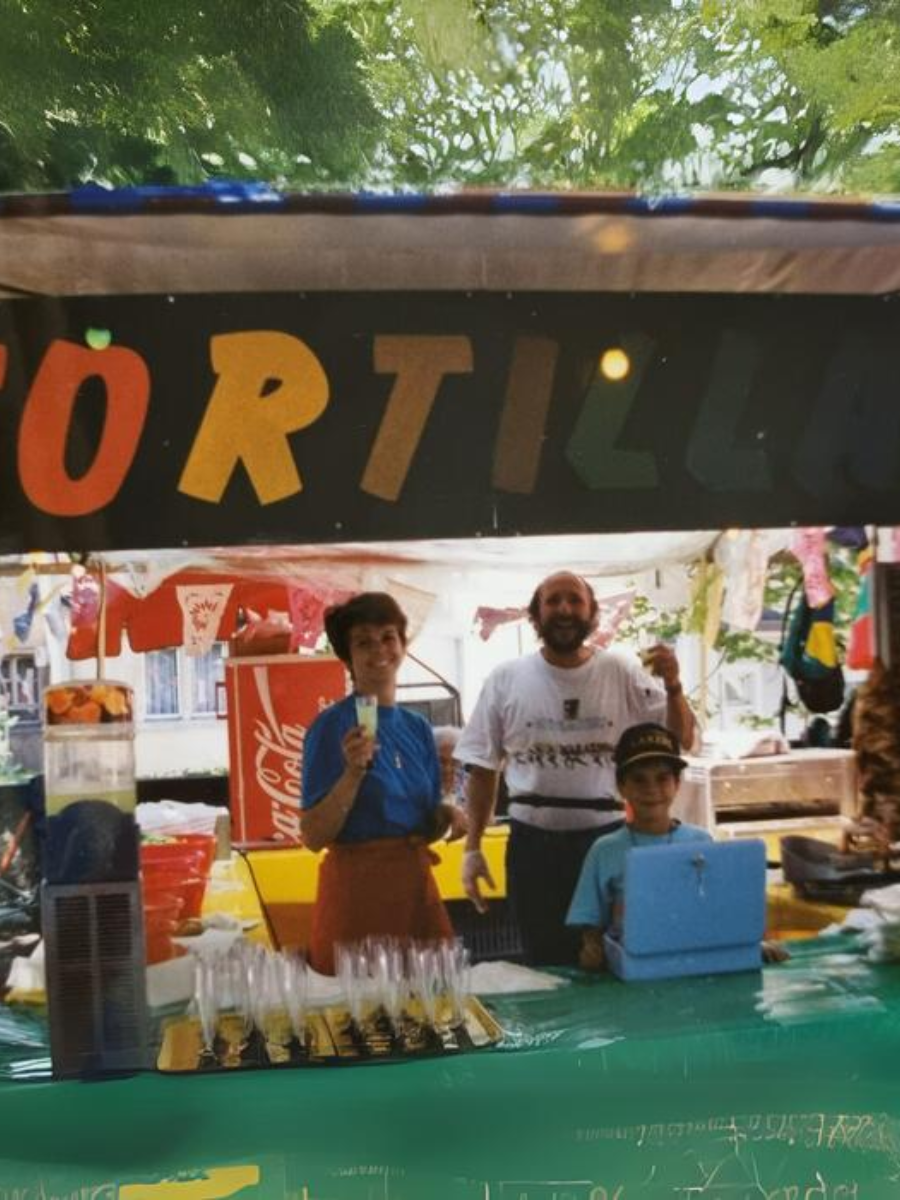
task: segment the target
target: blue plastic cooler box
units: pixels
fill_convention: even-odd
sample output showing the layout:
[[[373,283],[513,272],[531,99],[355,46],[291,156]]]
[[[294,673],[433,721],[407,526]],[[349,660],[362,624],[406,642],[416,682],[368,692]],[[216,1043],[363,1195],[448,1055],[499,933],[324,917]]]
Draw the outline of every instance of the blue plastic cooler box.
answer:
[[[608,967],[622,980],[646,980],[757,969],[761,966],[761,943],[765,928],[766,894],[766,853],[763,841],[751,840],[725,843],[691,843],[634,848],[625,861],[622,929],[605,935],[604,944]]]

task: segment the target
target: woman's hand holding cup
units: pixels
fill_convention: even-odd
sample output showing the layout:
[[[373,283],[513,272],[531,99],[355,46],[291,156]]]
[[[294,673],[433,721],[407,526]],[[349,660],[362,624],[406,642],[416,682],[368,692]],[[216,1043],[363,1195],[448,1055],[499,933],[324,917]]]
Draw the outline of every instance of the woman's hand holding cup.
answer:
[[[370,768],[377,746],[373,735],[361,726],[356,726],[349,730],[342,740],[343,751],[346,765],[352,772],[361,774]]]
[[[378,695],[357,693],[355,697],[355,704],[358,728],[365,736],[369,749],[368,756],[365,762],[365,768],[368,769],[372,764],[372,759],[377,749],[376,739],[378,720]]]

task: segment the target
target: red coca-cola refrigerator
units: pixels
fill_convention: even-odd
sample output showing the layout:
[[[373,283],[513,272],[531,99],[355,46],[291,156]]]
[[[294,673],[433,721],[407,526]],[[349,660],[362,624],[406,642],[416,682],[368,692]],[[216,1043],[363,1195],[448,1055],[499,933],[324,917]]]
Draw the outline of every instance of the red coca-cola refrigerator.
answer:
[[[320,712],[346,694],[346,676],[343,664],[335,658],[276,655],[263,657],[240,657],[227,660],[225,673],[230,771],[229,789],[233,839],[240,841],[274,840],[299,843],[303,742],[306,730]]]

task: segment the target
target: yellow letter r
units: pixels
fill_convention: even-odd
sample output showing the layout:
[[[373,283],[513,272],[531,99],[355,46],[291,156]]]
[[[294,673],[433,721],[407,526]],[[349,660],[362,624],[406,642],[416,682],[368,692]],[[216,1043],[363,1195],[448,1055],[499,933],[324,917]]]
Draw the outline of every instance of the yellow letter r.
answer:
[[[329,382],[320,361],[301,339],[276,331],[245,331],[211,337],[210,348],[212,364],[218,378],[179,482],[179,491],[202,500],[218,504],[238,463],[242,461],[261,504],[270,504],[303,489],[287,436],[312,424],[322,414],[329,400]],[[266,390],[266,384],[274,381],[276,387]]]

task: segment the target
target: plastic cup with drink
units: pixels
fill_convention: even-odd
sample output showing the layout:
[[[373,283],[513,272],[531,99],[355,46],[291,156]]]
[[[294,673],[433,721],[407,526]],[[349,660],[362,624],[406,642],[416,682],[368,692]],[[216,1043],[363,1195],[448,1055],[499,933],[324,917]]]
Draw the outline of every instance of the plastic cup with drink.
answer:
[[[652,636],[648,630],[641,629],[638,635],[638,641],[637,650],[639,659],[644,669],[650,671],[652,667],[654,655],[654,647],[658,644],[656,638]]]
[[[644,629],[639,636],[638,654],[643,668],[652,674],[658,650],[663,647],[674,651],[676,641],[670,637],[654,635]]]
[[[355,700],[357,721],[359,726],[371,737],[374,743],[377,734],[378,718],[378,697],[373,694],[357,694]],[[370,761],[368,766],[372,766]]]

